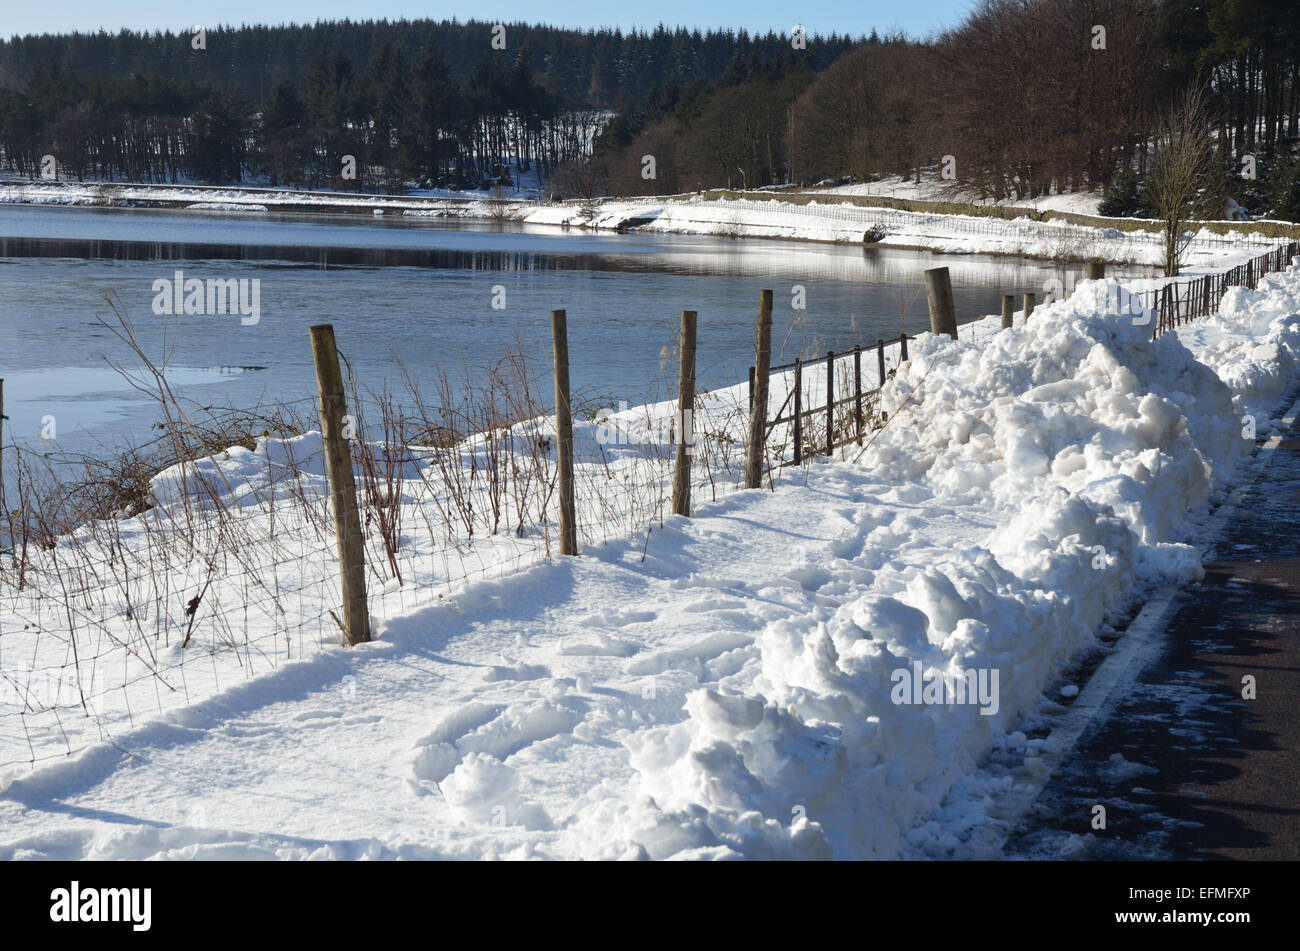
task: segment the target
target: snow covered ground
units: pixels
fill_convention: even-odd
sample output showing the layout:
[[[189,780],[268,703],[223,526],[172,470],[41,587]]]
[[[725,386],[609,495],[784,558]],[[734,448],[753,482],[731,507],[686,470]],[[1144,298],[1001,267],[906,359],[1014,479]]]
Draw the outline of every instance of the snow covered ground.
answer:
[[[420,527],[454,501],[432,483],[436,452],[403,448],[397,468],[405,515],[400,584],[380,568],[370,586],[378,640],[344,649],[327,615],[337,600],[316,433],[227,453],[196,472],[167,471],[155,481],[156,510],[43,553],[44,578],[60,578],[54,560],[86,558],[105,587],[76,593],[0,591],[0,858],[530,858],[884,858],[957,855],[1017,783],[1032,781],[1050,737],[1026,740],[1025,725],[1060,709],[1044,691],[1157,583],[1198,579],[1197,527],[1253,449],[1245,416],[1262,438],[1295,380],[1300,343],[1300,269],[1226,295],[1218,314],[1151,341],[1150,323],[1116,312],[1113,282],[1088,282],[1002,333],[993,318],[975,323],[957,341],[922,334],[880,394],[888,423],[858,446],[781,474],[772,492],[735,490],[745,388],[708,393],[700,410],[712,462],[695,480],[696,517],[662,516],[666,452],[644,447],[643,425],[662,432],[672,404],[632,409],[579,424],[581,558],[546,558],[551,523],[534,514],[515,531],[457,539],[458,568]],[[542,418],[515,427],[516,444],[540,455],[541,513],[553,431]],[[196,611],[192,643],[182,604],[210,578],[223,612]],[[488,443],[476,439],[452,455],[461,472],[489,464]],[[975,691],[956,704],[933,692],[967,674]],[[1017,768],[987,769],[991,754],[1016,752]],[[142,619],[132,609],[152,596],[168,610]],[[810,368],[809,392],[824,384]]]
[[[951,185],[938,177],[937,169],[928,169],[923,172],[921,183],[910,177],[888,176],[874,182],[828,187],[820,190],[829,195],[884,197],[923,201],[965,201],[994,205],[1010,205],[1042,211],[1060,211],[1091,215],[1097,215],[1102,195],[1100,190],[1062,193],[1043,196],[1034,199],[991,201],[981,202],[978,196],[954,191]]]
[[[107,200],[147,203],[156,202],[194,202],[190,207],[199,210],[269,210],[256,204],[256,193],[266,193],[274,204],[309,204],[346,206],[361,199],[362,205],[384,197],[323,189],[315,190],[273,185],[266,175],[245,176],[241,185],[224,188],[197,182],[182,174],[175,183],[124,183],[91,178],[76,180],[44,180],[0,179],[0,204],[8,202],[69,205],[102,205]],[[417,181],[408,182],[407,198],[470,201],[490,199],[499,196],[516,201],[536,201],[546,193],[546,181],[538,164],[530,163],[528,170],[521,170],[520,159],[512,156],[505,161],[512,183],[492,190],[424,187]]]
[[[193,211],[264,213],[285,209],[360,212],[381,215],[520,221],[531,225],[570,229],[618,230],[628,227],[663,233],[789,239],[860,244],[870,234],[870,243],[948,253],[1001,254],[1078,261],[1092,258],[1116,263],[1161,264],[1165,257],[1159,230],[1137,231],[1090,227],[1064,222],[911,212],[854,205],[844,197],[865,185],[826,190],[825,196],[802,205],[768,193],[752,192],[742,199],[708,200],[699,195],[664,198],[603,199],[592,203],[536,201],[507,188],[502,194],[418,192],[404,198],[324,192],[179,186],[34,184],[0,184],[0,202],[75,205],[178,203]],[[1184,260],[1189,269],[1207,269],[1240,263],[1272,245],[1264,235],[1239,232],[1217,234],[1204,227],[1191,237]]]
[[[1159,264],[1164,260],[1163,237],[1155,231],[1126,231],[1077,225],[1065,222],[939,214],[859,206],[833,198],[801,204],[752,194],[751,198],[710,200],[705,198],[612,200],[599,204],[589,219],[582,208],[568,204],[519,208],[518,217],[529,224],[614,229],[633,223],[642,230],[681,234],[706,234],[733,237],[767,237],[927,249],[950,254],[1001,254],[1077,261],[1091,259],[1120,263]],[[1273,245],[1261,234],[1216,234],[1204,228],[1191,236],[1184,259],[1189,268],[1222,267],[1240,263]],[[404,212],[411,215],[443,213],[429,210]],[[478,213],[467,207],[459,212],[467,216]]]

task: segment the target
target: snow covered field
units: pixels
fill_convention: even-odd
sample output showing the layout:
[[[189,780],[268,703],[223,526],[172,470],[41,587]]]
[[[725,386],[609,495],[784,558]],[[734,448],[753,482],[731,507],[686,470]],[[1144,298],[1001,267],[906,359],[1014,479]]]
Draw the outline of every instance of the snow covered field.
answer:
[[[700,409],[709,462],[696,476],[696,518],[663,517],[667,447],[645,446],[644,427],[663,432],[671,403],[585,421],[578,430],[583,557],[547,559],[551,428],[544,418],[514,427],[517,450],[536,462],[516,524],[435,545],[457,520],[456,504],[429,474],[452,459],[461,472],[489,464],[489,443],[478,439],[448,455],[411,447],[395,455],[405,540],[392,567],[370,533],[375,643],[344,649],[328,613],[338,598],[316,433],[227,453],[196,472],[167,471],[154,482],[158,508],[40,554],[41,579],[60,579],[57,561],[83,559],[85,591],[0,591],[0,857],[563,858],[892,857],[961,855],[1008,791],[1034,779],[1053,737],[1026,739],[1027,724],[1052,721],[1059,675],[1157,584],[1199,577],[1198,527],[1252,449],[1246,416],[1262,439],[1294,383],[1300,344],[1300,272],[1295,267],[1225,296],[1219,314],[1150,341],[1151,325],[1111,312],[1109,284],[1090,281],[1006,333],[985,319],[955,341],[923,334],[881,393],[889,424],[858,446],[781,474],[773,491],[735,491],[745,388],[711,392]],[[920,685],[969,673],[984,689],[959,703],[935,703]],[[207,597],[191,621],[180,607],[197,592]]]

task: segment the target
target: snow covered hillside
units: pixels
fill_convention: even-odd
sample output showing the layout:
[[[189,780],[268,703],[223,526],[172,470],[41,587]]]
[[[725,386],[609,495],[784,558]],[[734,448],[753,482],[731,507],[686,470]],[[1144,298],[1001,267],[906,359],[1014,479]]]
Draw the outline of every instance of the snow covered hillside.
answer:
[[[1043,691],[1156,583],[1198,579],[1197,526],[1253,449],[1246,416],[1262,439],[1294,384],[1300,347],[1300,268],[1226,295],[1217,314],[1151,341],[1151,325],[1110,311],[1110,283],[1089,282],[1005,332],[987,318],[958,341],[922,334],[881,393],[888,423],[859,446],[784,474],[771,491],[735,491],[728,482],[742,442],[744,387],[708,394],[702,426],[731,457],[713,473],[718,497],[698,489],[696,517],[659,519],[600,502],[611,479],[664,484],[663,458],[633,452],[631,436],[583,481],[584,521],[610,520],[576,559],[546,558],[538,533],[474,549],[483,571],[457,585],[415,545],[401,582],[373,587],[380,639],[348,650],[328,628],[281,645],[295,611],[319,612],[334,596],[329,537],[314,537],[288,500],[321,511],[317,434],[211,459],[205,480],[252,518],[274,496],[287,455],[304,463],[280,505],[276,530],[242,538],[252,548],[304,535],[297,560],[274,560],[285,621],[230,616],[182,650],[176,634],[142,667],[142,643],[119,617],[101,617],[96,730],[71,756],[42,756],[85,720],[65,695],[54,718],[0,695],[0,858],[257,857],[306,858],[885,858],[957,855],[1003,794],[1034,777],[1044,739],[1026,740],[1019,726],[1054,709]],[[23,601],[31,615],[0,614],[4,669],[70,670],[78,641],[54,611]],[[202,519],[211,502],[193,473],[167,472],[155,483],[159,508],[120,536],[124,550],[150,537],[145,521]],[[672,414],[667,403],[593,420],[580,430],[589,466],[618,432]],[[978,702],[933,703],[918,686],[980,673]],[[415,513],[426,459],[414,450],[400,488]],[[1023,751],[1019,771],[985,771],[993,749]],[[955,785],[984,792],[974,808],[943,809]],[[169,584],[176,598],[201,581],[187,564]],[[518,432],[546,441],[550,423],[537,419]]]
[[[1032,208],[1039,211],[1051,210],[1096,215],[1103,196],[1101,190],[1069,192],[1046,195],[1035,198],[993,200],[980,198],[978,194],[954,188],[952,183],[941,179],[937,168],[927,169],[919,183],[912,178],[895,175],[884,176],[877,181],[827,187],[819,190],[831,195],[885,197],[919,201],[964,201],[992,205],[1010,205]]]

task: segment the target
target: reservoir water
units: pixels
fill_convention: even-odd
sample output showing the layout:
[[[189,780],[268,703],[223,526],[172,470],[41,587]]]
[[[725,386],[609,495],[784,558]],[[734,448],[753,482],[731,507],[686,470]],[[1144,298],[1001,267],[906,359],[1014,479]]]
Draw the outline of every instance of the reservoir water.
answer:
[[[665,397],[676,388],[672,352],[681,309],[698,311],[698,382],[703,389],[743,381],[752,358],[759,289],[775,290],[773,361],[787,361],[929,328],[922,270],[945,264],[951,271],[959,320],[998,311],[1002,293],[1041,293],[1046,281],[1077,279],[1080,268],[1039,261],[786,241],[564,231],[502,223],[423,218],[0,206],[0,378],[4,379],[5,444],[56,445],[65,454],[116,448],[148,439],[158,410],[113,367],[138,368],[126,345],[98,321],[114,319],[103,295],[110,290],[127,313],[139,341],[181,396],[198,407],[249,407],[265,401],[308,400],[316,391],[307,327],[332,322],[348,367],[368,388],[401,387],[399,364],[425,383],[441,368],[455,381],[473,377],[516,344],[534,357],[540,392],[549,393],[550,309],[567,309],[573,387],[606,406]],[[257,322],[234,315],[155,315],[156,281],[173,280],[179,270],[185,279],[258,281]],[[53,419],[55,439],[40,439]]]

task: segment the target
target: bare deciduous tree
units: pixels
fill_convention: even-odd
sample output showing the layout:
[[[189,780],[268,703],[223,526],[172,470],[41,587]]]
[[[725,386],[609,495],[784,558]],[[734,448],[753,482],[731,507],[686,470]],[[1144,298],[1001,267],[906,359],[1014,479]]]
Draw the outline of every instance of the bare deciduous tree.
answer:
[[[1183,233],[1186,225],[1198,215],[1202,189],[1213,171],[1214,152],[1204,91],[1194,84],[1165,112],[1160,121],[1147,185],[1149,201],[1165,227],[1165,275],[1176,276],[1179,272],[1180,262],[1186,243]]]

